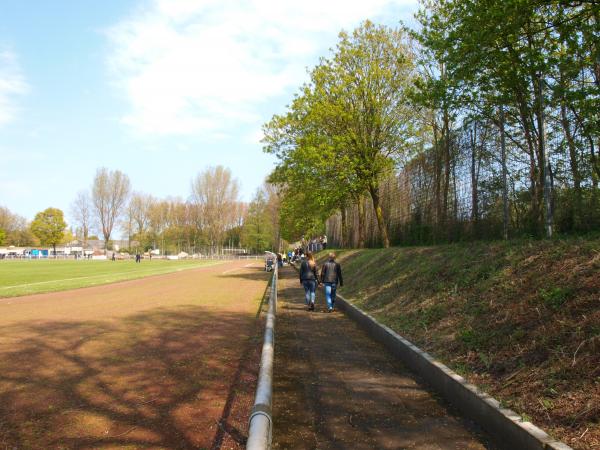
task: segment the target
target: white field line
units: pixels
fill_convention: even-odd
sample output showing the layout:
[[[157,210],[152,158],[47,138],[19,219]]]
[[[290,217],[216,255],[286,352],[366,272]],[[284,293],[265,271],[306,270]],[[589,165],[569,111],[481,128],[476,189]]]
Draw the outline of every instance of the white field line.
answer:
[[[0,290],[17,288],[26,287],[45,284],[52,283],[58,283],[68,281],[88,279],[99,278],[108,276],[106,274],[99,274],[101,275],[96,275],[50,280],[45,281],[0,287]],[[183,270],[194,269],[194,267],[188,267],[186,268],[180,268],[164,272],[155,269],[155,270],[144,272],[143,273],[142,277],[146,275],[161,274],[166,274],[183,271]],[[208,267],[219,264],[221,263],[219,262],[214,263],[197,267],[195,268],[201,268]],[[115,275],[119,276],[134,273],[133,271],[125,271]],[[124,281],[118,278],[114,279],[105,279],[104,281],[108,282],[113,281]]]

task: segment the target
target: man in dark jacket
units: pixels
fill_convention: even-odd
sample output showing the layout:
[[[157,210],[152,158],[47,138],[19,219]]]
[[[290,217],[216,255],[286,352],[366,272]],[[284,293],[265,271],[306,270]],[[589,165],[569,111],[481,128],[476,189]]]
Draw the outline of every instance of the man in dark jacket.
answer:
[[[308,252],[305,259],[301,262],[299,273],[300,282],[303,286],[305,290],[305,300],[309,310],[314,312],[316,287],[318,280],[318,271],[315,259],[311,252]]]
[[[335,253],[329,253],[329,260],[321,267],[320,282],[324,285],[326,301],[327,301],[328,312],[332,312],[335,305],[337,285],[343,286],[343,281],[341,267],[339,263],[335,262],[336,257]]]

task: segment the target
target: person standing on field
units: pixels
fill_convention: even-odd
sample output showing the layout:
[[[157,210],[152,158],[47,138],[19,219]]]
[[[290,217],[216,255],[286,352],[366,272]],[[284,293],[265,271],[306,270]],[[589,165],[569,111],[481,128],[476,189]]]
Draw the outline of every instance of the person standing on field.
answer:
[[[300,282],[303,286],[305,291],[305,301],[310,311],[314,311],[315,299],[315,295],[318,278],[318,272],[316,262],[312,253],[308,252],[305,259],[301,263],[299,272]]]
[[[335,306],[337,285],[343,286],[342,270],[340,264],[335,261],[336,256],[333,252],[328,254],[328,261],[321,267],[320,280],[324,287],[325,295],[327,303],[328,312],[332,312]]]

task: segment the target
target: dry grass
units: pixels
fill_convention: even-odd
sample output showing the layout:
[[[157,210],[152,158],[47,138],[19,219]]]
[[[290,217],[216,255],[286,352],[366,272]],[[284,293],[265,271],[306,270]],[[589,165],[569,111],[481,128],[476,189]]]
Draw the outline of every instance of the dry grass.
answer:
[[[428,351],[551,434],[577,449],[600,448],[600,240],[569,239],[550,242],[528,241],[463,244],[434,247],[399,248],[342,252],[341,257],[346,283],[341,292],[383,322]]]

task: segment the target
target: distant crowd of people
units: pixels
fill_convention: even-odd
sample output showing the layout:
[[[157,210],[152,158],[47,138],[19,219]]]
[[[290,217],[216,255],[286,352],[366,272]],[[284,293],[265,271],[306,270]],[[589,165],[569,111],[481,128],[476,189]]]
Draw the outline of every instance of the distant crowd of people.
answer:
[[[302,247],[311,252],[314,253],[327,249],[327,235],[315,237],[308,239],[302,238]]]
[[[321,236],[315,237],[308,239],[302,237],[300,244],[301,245],[287,252],[287,260],[290,262],[296,262],[304,259],[308,252],[315,253],[327,249],[327,238],[326,234]]]

